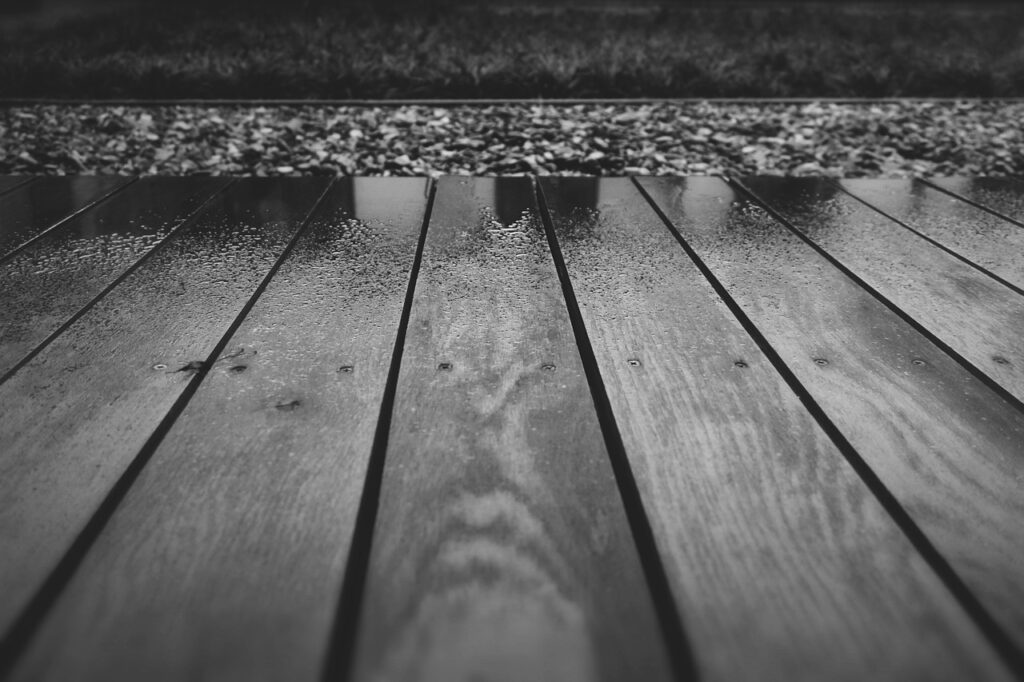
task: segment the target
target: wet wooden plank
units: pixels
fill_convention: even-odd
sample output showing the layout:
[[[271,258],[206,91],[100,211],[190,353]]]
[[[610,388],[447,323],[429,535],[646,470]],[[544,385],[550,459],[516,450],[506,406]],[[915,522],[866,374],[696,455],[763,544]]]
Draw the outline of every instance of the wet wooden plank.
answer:
[[[845,190],[925,236],[1019,289],[1024,288],[1024,228],[917,180],[906,179],[900,180],[850,179],[839,182]]]
[[[975,178],[953,177],[928,179],[927,183],[938,187],[969,201],[980,205],[1024,226],[1024,181],[1013,178],[981,177]]]
[[[977,629],[719,297],[629,179],[547,178],[540,181],[552,214],[554,228],[625,447],[637,477],[693,648],[701,680],[819,679],[874,680],[997,678],[1004,673]]]
[[[4,305],[0,310],[0,378],[8,372],[29,353],[67,322],[94,298],[114,283],[127,270],[159,244],[197,208],[228,181],[221,179],[193,177],[189,178],[150,178],[139,181],[102,204],[71,219],[66,226],[42,237],[0,265],[0,287],[4,292]]]
[[[811,240],[954,351],[1019,400],[1024,401],[1024,300],[1020,294],[930,243],[848,195],[825,178],[758,178],[741,181]]]
[[[1017,646],[1024,647],[1024,572],[1019,549],[1024,543],[1024,461],[1024,415],[762,209],[715,178],[686,180],[646,179],[640,181],[808,393]]]
[[[394,345],[426,202],[427,183],[421,179],[370,178],[339,181],[320,207],[309,228],[230,341],[228,349],[170,430],[81,566],[12,679],[53,680],[164,679],[319,680]]]
[[[0,175],[0,194],[5,193],[32,180],[32,176],[14,175]]]
[[[0,387],[0,441],[7,445],[0,454],[0,533],[4,540],[4,560],[0,567],[0,634],[7,632],[107,494],[190,383],[199,379],[193,368],[206,360],[281,253],[327,184],[325,180],[244,179],[216,198],[196,221],[177,234],[140,267]]]
[[[0,259],[4,258],[68,217],[100,200],[133,180],[124,176],[69,176],[65,177],[41,177],[0,197]]]
[[[614,479],[528,178],[443,178],[439,184],[416,288],[397,390],[363,606],[354,679],[414,679],[432,681],[483,679],[562,680],[669,679],[663,642]]]

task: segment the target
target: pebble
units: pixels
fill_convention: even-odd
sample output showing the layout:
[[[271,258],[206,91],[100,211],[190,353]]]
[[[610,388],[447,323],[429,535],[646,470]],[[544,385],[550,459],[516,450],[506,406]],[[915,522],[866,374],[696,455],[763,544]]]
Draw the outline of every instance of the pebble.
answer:
[[[868,104],[816,102],[788,104],[683,103],[550,105],[537,104],[433,106],[169,106],[43,105],[6,107],[0,115],[0,174],[38,174],[389,175],[495,174],[626,175],[756,174],[885,177],[1024,174],[1024,103],[975,100],[935,102],[911,100]]]

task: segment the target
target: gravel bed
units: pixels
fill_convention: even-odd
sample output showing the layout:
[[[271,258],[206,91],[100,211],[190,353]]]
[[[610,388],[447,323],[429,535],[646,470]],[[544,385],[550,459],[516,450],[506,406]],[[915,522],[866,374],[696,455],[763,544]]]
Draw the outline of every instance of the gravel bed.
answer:
[[[0,109],[0,173],[65,174],[69,173],[284,175],[333,174],[374,175],[509,174],[622,175],[759,174],[893,177],[963,175],[1024,175],[1024,103],[972,101],[944,102],[906,102],[871,104],[626,104],[459,106],[166,106],[52,105],[12,106]]]

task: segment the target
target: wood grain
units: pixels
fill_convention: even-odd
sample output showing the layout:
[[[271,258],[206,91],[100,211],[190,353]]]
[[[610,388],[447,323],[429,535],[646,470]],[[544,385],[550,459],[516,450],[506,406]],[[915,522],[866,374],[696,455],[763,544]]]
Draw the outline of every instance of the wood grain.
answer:
[[[0,259],[4,259],[30,241],[75,213],[90,206],[130,182],[132,178],[121,176],[72,176],[68,177],[42,177],[0,196]]]
[[[1000,217],[930,186],[918,180],[883,180],[850,179],[839,182],[842,188],[878,209],[1014,286],[1024,290],[1024,229]]]
[[[205,361],[282,251],[325,188],[328,181],[244,179],[214,200],[198,219],[176,235],[110,293],[0,387],[0,441],[6,445],[0,455],[0,537],[4,537],[4,558],[0,566],[0,632],[5,634],[111,488],[191,381],[198,379],[192,368]]]
[[[740,196],[718,179],[643,179],[641,183],[815,401],[1019,648],[1024,647],[1024,566],[1019,559],[1024,537],[1024,416],[1016,409],[754,203]]]
[[[925,182],[962,198],[980,205],[1024,226],[1024,181],[1015,178],[985,177],[972,178],[960,177],[934,178]]]
[[[426,181],[418,179],[369,178],[339,181],[325,199],[310,226],[233,337],[225,353],[170,430],[62,596],[13,678],[29,680],[318,680],[347,557],[354,522],[426,202]]]
[[[0,310],[0,378],[9,371],[25,356],[56,331],[127,270],[159,244],[197,208],[228,181],[199,177],[186,178],[150,178],[139,181],[100,205],[71,219],[67,225],[42,237],[0,265],[0,286],[4,293],[4,305]]]
[[[866,283],[1020,401],[1024,399],[1024,299],[1018,293],[940,249],[843,192],[823,178],[767,178],[744,179],[743,185],[758,195],[790,223]]]
[[[694,649],[702,680],[878,680],[999,678],[1004,672],[985,642],[945,588],[721,300],[629,179],[566,178],[541,180],[556,233],[617,422],[638,479]]]
[[[616,485],[528,178],[444,178],[439,183],[411,314],[395,402],[356,655],[355,680],[495,681],[662,680],[670,677],[662,639]]]

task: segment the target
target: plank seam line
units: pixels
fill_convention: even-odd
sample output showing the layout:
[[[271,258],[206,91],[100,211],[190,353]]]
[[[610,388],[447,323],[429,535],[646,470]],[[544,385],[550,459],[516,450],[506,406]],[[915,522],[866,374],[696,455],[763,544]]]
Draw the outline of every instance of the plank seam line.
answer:
[[[555,235],[552,217],[539,181],[534,177],[534,188],[549,247],[561,285],[563,297],[570,320],[613,472],[649,591],[649,596],[663,635],[665,651],[676,680],[695,681],[699,679],[695,660],[657,544],[602,377],[593,347],[590,341],[563,255]]]
[[[917,178],[922,182],[935,189],[946,194],[985,211],[993,215],[1009,222],[1019,227],[1024,228],[1024,223],[1016,219],[1006,215],[990,207],[947,189],[938,185],[926,178]]]
[[[960,354],[927,328],[865,281],[792,224],[780,213],[753,191],[739,181],[728,178],[728,182],[742,193],[750,197],[777,221],[813,249],[835,267],[937,347],[956,361],[975,377],[1017,410],[1024,413],[1024,402],[999,384],[982,370]]]
[[[945,252],[1003,285],[1020,295],[1024,295],[1024,290],[992,272],[983,266],[974,262],[965,256],[946,246],[901,220],[891,215],[845,188],[842,184],[826,177],[826,181],[838,188],[842,192],[916,235]]]
[[[324,189],[268,272],[209,354],[201,369],[194,375],[149,437],[112,487],[59,561],[0,642],[0,680],[5,679],[10,673],[66,587],[139,475],[198,389],[214,362],[221,355],[234,334],[306,230],[312,217],[333,185],[333,179]]]
[[[168,234],[146,252],[134,263],[118,276],[81,308],[38,344],[6,372],[0,376],[1,385],[27,364],[59,336],[100,302],[111,291],[119,285],[148,260],[156,252],[197,218],[211,201],[237,181],[233,179],[220,187],[198,206],[184,217]]]
[[[36,180],[36,176],[31,176],[23,179],[16,184],[11,186],[4,190],[0,191],[0,196],[2,196],[19,189],[23,188]]]
[[[26,248],[56,231],[56,230],[81,214],[99,205],[138,181],[138,176],[134,176],[83,206],[59,220],[25,242],[15,247],[10,251],[0,256],[0,265],[6,262]],[[13,189],[24,188],[31,183],[25,183]]]
[[[793,372],[706,264],[686,241],[662,209],[634,178],[635,183],[667,227],[733,314],[839,450],[847,461],[964,611],[989,641],[999,658],[1019,680],[1024,680],[1024,656],[1008,635],[977,598],[881,479],[861,456]]]
[[[350,677],[355,655],[363,604],[363,595],[369,570],[374,533],[379,507],[393,412],[404,349],[423,253],[437,189],[435,181],[429,179],[427,200],[396,335],[374,436],[370,451],[363,489],[355,520],[348,558],[323,666],[322,679],[326,682],[345,680]]]

